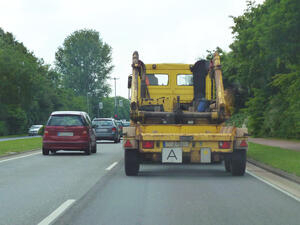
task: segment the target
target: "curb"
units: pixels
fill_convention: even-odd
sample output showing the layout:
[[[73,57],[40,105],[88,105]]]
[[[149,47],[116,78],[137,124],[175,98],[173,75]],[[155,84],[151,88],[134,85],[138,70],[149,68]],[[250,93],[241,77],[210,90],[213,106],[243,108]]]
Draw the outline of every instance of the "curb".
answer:
[[[7,157],[19,155],[28,153],[38,151],[42,150],[41,149],[40,147],[39,149],[25,150],[27,151],[19,152],[15,152],[3,155],[0,155],[0,160],[2,158],[6,158]]]
[[[297,183],[300,184],[300,177],[297,176],[293,174],[285,172],[285,171],[275,168],[263,163],[253,159],[249,158],[247,158],[247,161],[252,164],[268,171],[275,174],[280,176]]]

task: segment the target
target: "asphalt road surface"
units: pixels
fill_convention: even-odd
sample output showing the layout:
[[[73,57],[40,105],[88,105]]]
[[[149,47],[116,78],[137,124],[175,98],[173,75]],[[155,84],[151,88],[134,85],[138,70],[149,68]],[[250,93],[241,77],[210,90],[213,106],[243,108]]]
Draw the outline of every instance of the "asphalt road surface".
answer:
[[[55,224],[122,225],[150,225],[229,224],[280,224],[298,225],[300,220],[300,202],[293,198],[279,191],[248,174],[243,177],[233,177],[224,171],[224,165],[142,165],[139,177],[126,177],[123,170],[124,164],[121,144],[101,143],[97,154],[89,156],[76,153],[60,153],[48,156],[42,156],[40,152],[28,155],[24,155],[0,160],[0,224],[6,225],[31,224],[48,224],[54,221]]]

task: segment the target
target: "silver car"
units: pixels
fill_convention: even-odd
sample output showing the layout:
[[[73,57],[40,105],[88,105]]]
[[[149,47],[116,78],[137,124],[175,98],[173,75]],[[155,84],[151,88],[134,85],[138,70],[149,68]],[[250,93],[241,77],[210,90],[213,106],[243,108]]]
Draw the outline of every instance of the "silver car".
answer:
[[[96,137],[97,140],[112,140],[116,143],[119,143],[120,141],[120,132],[117,125],[115,120],[111,118],[94,118],[92,122],[93,125],[96,125],[95,129]]]
[[[40,129],[44,126],[42,125],[33,125],[29,128],[28,135],[31,136],[39,135],[39,133]]]

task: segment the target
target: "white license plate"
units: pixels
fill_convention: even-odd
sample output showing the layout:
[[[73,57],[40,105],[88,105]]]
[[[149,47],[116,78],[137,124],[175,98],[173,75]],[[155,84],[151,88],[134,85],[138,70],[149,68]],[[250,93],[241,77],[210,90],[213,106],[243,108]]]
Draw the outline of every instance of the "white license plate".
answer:
[[[73,132],[58,132],[58,136],[73,136],[74,135]]]
[[[107,129],[97,129],[98,132],[107,132]]]
[[[182,149],[180,148],[163,148],[162,151],[162,162],[165,163],[182,163]]]
[[[177,142],[173,141],[165,141],[164,143],[164,147],[169,148],[174,148],[183,147],[187,147],[189,146],[189,142],[184,142],[186,141],[182,142],[176,141]]]

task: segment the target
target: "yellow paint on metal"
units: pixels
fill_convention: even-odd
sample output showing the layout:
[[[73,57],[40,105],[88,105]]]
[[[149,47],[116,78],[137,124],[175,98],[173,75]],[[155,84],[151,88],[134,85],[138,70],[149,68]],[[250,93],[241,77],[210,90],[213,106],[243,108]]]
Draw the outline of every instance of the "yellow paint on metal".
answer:
[[[180,96],[180,103],[191,103],[194,97],[194,93],[193,86],[185,86],[177,85],[177,76],[180,74],[192,75],[192,72],[190,70],[190,64],[146,64],[146,74],[168,74],[168,85],[148,85],[147,87],[150,94],[150,99],[145,99],[139,98],[139,105],[163,105],[165,112],[172,112],[177,102],[177,96]],[[209,75],[207,75],[206,80],[206,99],[211,100],[211,87],[212,83]],[[138,76],[139,86],[141,86],[141,80]],[[138,89],[138,95],[140,96],[141,91]],[[155,65],[156,69],[153,69],[153,65]]]
[[[188,64],[184,64],[168,63],[164,63],[160,64],[145,64],[146,68],[146,70],[151,70],[155,71],[162,70],[186,70],[190,71],[190,66],[192,65]],[[155,65],[156,69],[153,69],[153,65]],[[157,72],[152,72],[155,73]]]
[[[200,163],[200,151],[191,151],[190,159],[191,163]]]

